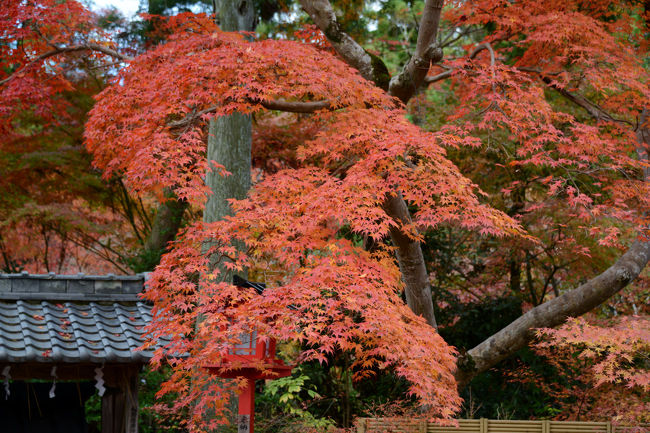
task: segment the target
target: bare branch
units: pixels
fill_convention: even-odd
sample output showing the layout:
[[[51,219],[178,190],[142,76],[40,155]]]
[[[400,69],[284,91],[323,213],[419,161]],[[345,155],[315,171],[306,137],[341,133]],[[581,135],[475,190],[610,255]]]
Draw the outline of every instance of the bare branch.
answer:
[[[565,88],[555,83],[550,77],[559,75],[563,72],[547,72],[540,69],[540,68],[522,66],[516,68],[521,71],[538,74],[543,82],[569,100],[584,109],[596,120],[600,120],[622,124],[625,124],[634,127],[635,125],[631,122],[621,119],[615,118],[597,104],[591,101],[585,97],[579,94],[571,92]]]
[[[0,86],[12,80],[19,72],[23,71],[33,65],[53,56],[67,53],[83,51],[97,51],[120,60],[123,61],[129,61],[133,59],[132,57],[124,55],[110,48],[94,43],[90,43],[86,44],[67,47],[58,47],[52,50],[38,56],[18,70],[14,72],[8,77],[0,81]]]
[[[601,120],[603,121],[629,125],[634,127],[634,123],[624,120],[615,118],[598,105],[585,97],[577,93],[573,93],[554,83],[549,77],[543,76],[542,81],[555,90],[570,101],[586,110],[588,113],[598,121]]]
[[[495,52],[493,48],[489,42],[487,42],[479,45],[479,47],[481,46],[485,46],[485,48],[489,50],[491,61],[491,66],[493,67],[495,66],[496,60]]]
[[[544,75],[551,76],[555,76],[559,75],[563,72],[562,71],[552,72],[546,72],[539,68],[521,66],[516,68],[520,71],[536,73],[541,74],[543,73]]]
[[[187,127],[191,125],[203,116],[215,112],[219,106],[213,106],[206,109],[197,112],[193,111],[189,113],[182,119],[170,122],[166,125],[171,129],[177,129]]]
[[[439,27],[439,23],[444,0],[426,0],[419,28],[417,43],[415,53],[407,63],[399,74],[393,77],[390,82],[389,89],[390,94],[397,97],[405,103],[411,98],[422,84],[432,62],[435,63],[441,60],[443,55],[442,50],[436,44],[436,39]]]
[[[650,240],[641,240],[635,242],[629,250],[613,265],[601,274],[582,285],[560,296],[535,307],[498,332],[467,352],[459,361],[459,367],[456,373],[458,384],[461,389],[476,375],[487,370],[500,361],[512,355],[525,346],[534,336],[535,328],[554,327],[565,322],[567,318],[582,315],[604,302],[635,279],[650,259]]]
[[[429,76],[425,77],[424,82],[427,84],[431,84],[440,81],[444,80],[451,77],[454,71],[454,69],[450,69],[434,76]]]
[[[77,51],[88,50],[97,51],[122,61],[132,61],[133,57],[122,54],[116,51],[105,46],[93,43],[89,43],[80,46],[74,47],[73,51]]]
[[[329,100],[304,102],[296,101],[287,101],[280,99],[277,100],[269,101],[260,103],[267,109],[274,110],[297,113],[312,113],[316,111],[332,108]]]
[[[370,81],[376,82],[372,59],[370,55],[352,38],[341,29],[332,6],[328,0],[300,0],[301,6],[310,16],[314,22],[325,35],[337,52],[345,61],[360,72],[363,77]]]
[[[469,55],[468,58],[473,59],[482,51],[487,49],[490,53],[491,57],[491,64],[494,68],[496,62],[496,58],[494,50],[490,43],[486,42],[487,43],[482,43],[475,47]],[[448,78],[454,73],[454,69],[450,69],[434,76],[429,76],[424,78],[424,82],[427,84],[431,84]]]

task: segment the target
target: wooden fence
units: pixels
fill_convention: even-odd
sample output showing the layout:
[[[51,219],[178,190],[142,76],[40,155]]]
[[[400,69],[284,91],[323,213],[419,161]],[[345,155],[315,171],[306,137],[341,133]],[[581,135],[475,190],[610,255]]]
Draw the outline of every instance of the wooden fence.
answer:
[[[458,420],[459,427],[442,426],[419,419],[389,418],[358,418],[357,423],[357,433],[609,433],[650,432],[650,426],[645,427],[617,427],[608,422],[588,422],[566,421],[534,420],[494,420],[482,418],[478,419]]]

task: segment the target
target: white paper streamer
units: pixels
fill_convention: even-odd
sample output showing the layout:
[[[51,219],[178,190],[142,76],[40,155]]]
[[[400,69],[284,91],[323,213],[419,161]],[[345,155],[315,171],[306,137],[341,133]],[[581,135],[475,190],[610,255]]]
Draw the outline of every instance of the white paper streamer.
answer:
[[[94,370],[96,374],[94,378],[96,381],[95,387],[98,391],[98,394],[100,397],[104,395],[106,388],[104,387],[103,372],[103,366],[101,367],[95,368],[95,370]]]
[[[11,366],[7,366],[3,369],[2,374],[4,377],[4,382],[5,398],[7,401],[10,395],[10,389],[9,382],[11,378],[10,372]]]
[[[51,375],[53,378],[53,383],[51,388],[49,392],[49,398],[51,398],[51,399],[55,397],[56,381],[57,377],[56,372],[57,367],[55,366],[53,366],[51,370]]]

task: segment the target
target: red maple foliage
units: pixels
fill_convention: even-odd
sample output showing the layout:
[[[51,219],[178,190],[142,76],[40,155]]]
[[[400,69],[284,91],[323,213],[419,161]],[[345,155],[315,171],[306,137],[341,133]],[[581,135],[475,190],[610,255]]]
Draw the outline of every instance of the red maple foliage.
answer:
[[[304,135],[290,143],[290,153],[275,153],[276,161],[244,200],[230,202],[236,214],[214,224],[195,223],[186,228],[153,274],[145,297],[155,303],[151,339],[170,338],[170,343],[155,352],[154,365],[169,362],[174,373],[159,392],[177,394],[172,411],[191,407],[191,423],[218,423],[225,409],[224,384],[212,382],[203,367],[217,364],[240,335],[254,329],[269,338],[299,341],[305,349],[298,360],[324,360],[337,349],[351,354],[358,377],[388,365],[412,384],[410,390],[435,417],[450,418],[460,406],[454,378],[457,353],[400,300],[404,285],[393,255],[398,246],[377,242],[369,252],[358,239],[383,240],[394,227],[412,241],[422,241],[424,231],[443,226],[501,238],[494,250],[496,268],[523,250],[548,262],[591,256],[599,245],[614,246],[636,236],[638,227],[647,222],[650,193],[642,175],[649,167],[635,133],[650,95],[646,72],[636,50],[645,49],[636,27],[643,12],[640,2],[595,1],[451,2],[444,15],[452,27],[483,27],[486,36],[434,69],[421,81],[454,94],[441,126],[431,133],[407,121],[405,104],[415,91],[395,80],[389,84],[365,80],[338,46],[344,38],[325,39],[311,29],[298,35],[305,43],[288,40],[249,41],[239,34],[221,32],[207,15],[182,14],[167,21],[166,42],[133,59],[118,53],[89,27],[85,11],[61,21],[80,7],[76,2],[45,1],[40,4],[67,9],[43,18],[44,43],[30,25],[41,9],[15,0],[0,25],[16,30],[11,43],[2,47],[14,68],[1,83],[2,128],[11,129],[17,112],[33,109],[48,122],[64,107],[57,96],[69,85],[61,71],[67,62],[49,62],[51,58],[83,51],[124,61],[124,68],[99,95],[86,125],[85,142],[105,176],[120,174],[134,191],[158,194],[166,188],[199,208],[209,193],[202,178],[208,168],[229,175],[218,161],[206,161],[206,121],[235,112],[256,113],[266,109],[312,113],[299,121]],[[249,269],[267,275],[268,288],[261,296],[221,281],[215,262],[223,269]],[[389,215],[383,203],[394,196],[404,200],[413,214],[406,220]],[[504,274],[488,275],[478,289],[504,288]],[[567,287],[577,281],[567,269],[560,271]],[[22,55],[14,44],[36,40]],[[448,155],[461,155],[457,162],[473,180],[464,176]],[[541,267],[529,271],[528,280],[542,276]],[[567,106],[567,100],[586,110],[587,115]],[[34,94],[40,82],[50,83]],[[11,106],[18,97],[25,105]],[[346,229],[357,237],[341,236]]]
[[[439,142],[454,139],[445,134],[427,133],[406,121],[398,104],[334,56],[311,47],[287,41],[248,42],[240,36],[221,32],[206,19],[203,32],[179,33],[167,43],[132,61],[115,85],[101,93],[87,125],[86,140],[104,171],[123,170],[135,189],[173,188],[180,196],[196,202],[205,199],[206,191],[201,176],[207,168],[202,124],[208,116],[255,111],[276,100],[306,102],[328,100],[328,110],[315,114],[321,127],[314,138],[297,147],[300,168],[285,169],[265,177],[243,201],[231,203],[237,215],[223,222],[191,225],[153,274],[146,297],[155,302],[152,338],[172,335],[172,342],[154,358],[159,363],[165,352],[191,354],[176,360],[176,375],[160,392],[178,392],[185,396],[174,403],[180,407],[201,399],[194,409],[196,417],[223,408],[217,384],[196,385],[202,379],[180,380],[186,373],[199,374],[202,366],[219,364],[222,355],[241,333],[254,328],[269,338],[299,340],[308,348],[300,358],[324,360],[334,349],[352,352],[358,374],[364,375],[376,366],[392,366],[412,383],[411,391],[438,416],[450,417],[461,403],[453,386],[454,352],[400,301],[400,275],[388,247],[370,253],[335,234],[344,227],[378,240],[386,236],[391,225],[397,224],[380,208],[385,196],[398,188],[406,199],[418,207],[411,227],[402,227],[417,237],[417,228],[451,222],[485,233],[498,235],[520,233],[516,222],[480,203],[474,186],[446,159]],[[212,268],[215,258],[228,269],[264,269],[278,277],[260,297],[220,281]],[[237,242],[246,244],[246,253],[236,249]],[[206,395],[205,386],[217,389]],[[162,72],[155,65],[171,68]]]
[[[572,319],[558,329],[545,329],[538,332],[540,339],[533,349],[553,367],[556,380],[549,383],[525,367],[513,375],[515,381],[534,384],[544,390],[558,410],[557,419],[588,420],[610,420],[619,425],[628,426],[626,431],[645,431],[644,425],[649,421],[650,406],[647,400],[647,394],[650,387],[650,377],[647,366],[650,341],[648,337],[650,330],[647,316],[623,316],[614,320],[604,320],[593,317]],[[626,407],[620,407],[624,401]]]
[[[11,1],[6,3],[0,12],[1,43],[0,48],[0,128],[3,138],[0,148],[0,192],[4,198],[0,205],[0,249],[3,270],[7,272],[44,272],[75,273],[80,271],[109,272],[125,272],[128,268],[122,258],[136,242],[135,237],[112,202],[117,183],[102,184],[97,171],[91,167],[91,157],[84,149],[82,132],[92,97],[102,85],[102,77],[95,71],[108,63],[105,53],[113,52],[106,36],[95,24],[95,16],[78,2],[50,2],[28,3]]]

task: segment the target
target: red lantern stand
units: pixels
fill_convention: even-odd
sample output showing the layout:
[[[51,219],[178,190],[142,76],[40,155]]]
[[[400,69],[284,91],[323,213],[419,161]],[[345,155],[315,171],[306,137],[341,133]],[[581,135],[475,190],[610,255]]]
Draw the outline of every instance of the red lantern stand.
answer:
[[[246,387],[239,396],[238,407],[238,433],[254,433],[254,411],[255,379],[275,379],[290,376],[292,367],[284,364],[282,360],[276,358],[276,343],[274,339],[267,339],[267,341],[260,341],[255,332],[248,335],[225,356],[221,365],[206,367],[211,373],[223,378],[246,378]],[[257,367],[263,363],[265,367],[262,371]]]

